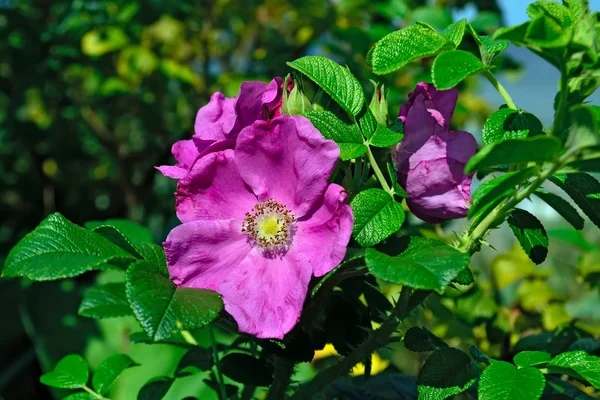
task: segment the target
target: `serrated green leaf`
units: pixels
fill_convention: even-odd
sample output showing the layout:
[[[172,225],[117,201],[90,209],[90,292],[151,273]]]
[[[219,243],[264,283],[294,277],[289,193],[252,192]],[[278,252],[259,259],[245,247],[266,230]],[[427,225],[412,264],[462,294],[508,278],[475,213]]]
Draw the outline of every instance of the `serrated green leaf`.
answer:
[[[306,56],[286,64],[304,74],[312,80],[318,85],[335,101],[347,112],[354,116],[358,115],[362,109],[365,102],[364,94],[361,85],[348,69],[325,57],[319,56]]]
[[[546,258],[548,251],[549,240],[545,229],[539,220],[535,216],[524,210],[520,209],[514,209],[508,217],[507,222],[524,251],[534,263],[539,264],[543,262]]]
[[[390,73],[404,66],[410,62],[421,58],[435,55],[445,46],[447,42],[445,38],[432,28],[424,24],[416,24],[399,30],[387,35],[375,44],[371,52],[371,65],[375,74],[381,75]]]
[[[442,36],[449,42],[453,44],[453,48],[455,49],[459,46],[463,39],[464,34],[467,23],[465,18],[463,18],[458,21],[450,25],[442,32]]]
[[[149,381],[141,388],[139,394],[138,392],[137,400],[162,400],[169,390],[174,382],[174,378],[163,376],[165,377],[161,377],[153,378]]]
[[[486,145],[477,152],[468,162],[465,168],[465,173],[470,173],[490,167],[507,164],[531,162],[552,161],[556,159],[562,152],[562,145],[557,139],[545,136],[539,136],[520,140],[514,139],[506,140],[502,142]]]
[[[568,135],[566,146],[571,149],[582,149],[592,147],[597,148],[600,144],[600,107],[593,105],[579,105],[569,109],[569,114],[568,112],[571,128]]]
[[[481,400],[536,400],[541,397],[545,384],[545,379],[543,373],[537,369],[530,367],[526,367],[518,369],[510,363],[500,361],[496,361],[489,365],[482,374],[479,382],[478,397]]]
[[[407,248],[397,256],[390,256],[373,249],[367,249],[366,256],[366,263],[369,270],[375,277],[389,282],[408,286],[419,289],[442,291],[469,263],[469,255],[461,252],[440,241],[411,236]]]
[[[600,357],[590,355],[581,350],[561,353],[555,357],[548,363],[548,367],[551,373],[565,373],[576,378],[582,377],[597,389],[600,389]],[[553,369],[551,367],[561,368],[559,370]],[[570,371],[576,372],[574,374],[570,372]]]
[[[434,61],[432,68],[432,76],[433,82],[437,89],[442,90],[447,90],[454,87],[468,76],[486,69],[481,61],[471,53],[461,50],[450,50],[438,55]]]
[[[98,227],[103,226],[111,226],[115,228],[130,240],[133,244],[148,243],[152,243],[153,239],[152,234],[149,229],[129,220],[119,219],[110,219],[103,221],[87,221],[84,226],[88,229],[93,230]]]
[[[575,202],[579,207],[590,219],[596,226],[600,227],[600,182],[591,176],[585,173],[576,173],[574,174],[561,174],[550,177],[550,180],[566,192]]]
[[[481,59],[484,65],[487,66],[491,65],[496,56],[508,48],[508,41],[500,39],[495,39],[489,36],[480,36],[471,24],[469,24],[469,29],[472,36],[478,45],[480,51]]]
[[[457,283],[463,285],[469,285],[473,283],[474,282],[474,278],[472,272],[469,268],[464,268],[457,276],[452,282]]]
[[[472,197],[472,205],[468,213],[468,218],[474,218],[474,224],[481,220],[494,208],[511,194],[516,192],[516,188],[535,174],[536,167],[528,168],[507,173],[483,183],[477,188]]]
[[[455,348],[446,347],[438,350],[431,354],[421,369],[417,382],[418,386],[419,400],[441,400],[466,391],[476,381],[478,374],[478,369],[471,361],[467,354]]]
[[[530,24],[528,25],[525,39],[528,43],[533,44],[545,49],[561,48],[567,46],[572,36],[572,29],[566,29],[553,19],[545,15],[542,15],[532,20]]]
[[[127,299],[125,291],[125,283],[110,283],[93,287],[86,291],[79,307],[78,314],[86,317],[99,319],[102,318],[109,318],[133,315],[133,313]]]
[[[501,108],[490,116],[487,120],[482,131],[482,141],[487,144],[495,143],[510,139],[524,139],[528,137],[539,135],[543,133],[543,127],[540,121],[532,114],[507,108]]]
[[[226,355],[221,361],[221,369],[223,374],[237,382],[247,385],[258,386],[267,386],[271,384],[273,380],[273,370],[266,364],[265,360],[261,360],[247,354],[234,352]]]
[[[198,346],[190,348],[181,359],[177,366],[175,373],[175,377],[183,377],[202,373],[211,369],[214,363],[213,355],[211,349]]]
[[[340,120],[331,112],[322,110],[310,111],[304,115],[326,139],[334,140],[338,145],[340,149],[340,158],[343,160],[348,160],[360,157],[366,152],[367,148],[364,143],[363,138],[359,130],[355,126],[351,126],[346,124]]]
[[[579,230],[583,229],[584,225],[584,219],[580,215],[576,209],[570,205],[567,201],[560,197],[555,194],[540,190],[533,193],[556,211],[568,222],[576,229]]]
[[[93,231],[98,234],[103,236],[119,247],[124,250],[132,256],[139,260],[142,257],[137,250],[131,241],[127,238],[117,229],[111,226],[105,225],[96,227]]]
[[[177,287],[168,277],[161,274],[153,264],[144,260],[135,263],[130,266],[126,275],[126,292],[128,300],[136,317],[146,332],[153,341],[163,340],[182,330],[195,329],[206,325],[216,318],[223,307],[221,296],[212,290]]]
[[[79,355],[75,354],[71,354],[64,357],[57,363],[53,370],[44,374],[40,378],[40,382],[48,386],[65,389],[76,389],[85,386],[89,377],[89,371],[87,362]]]
[[[359,119],[359,125],[362,132],[367,139],[369,139],[372,137],[378,126],[377,120],[371,110],[368,108],[365,112]]]
[[[525,44],[526,36],[530,24],[530,20],[526,22],[521,24],[508,27],[502,27],[497,30],[496,31],[493,36],[493,39],[498,40],[508,40],[512,42],[517,45],[521,46]]]
[[[382,125],[378,125],[375,131],[369,140],[369,144],[376,147],[382,147],[384,148],[393,146],[399,143],[403,139],[404,135],[387,128]]]
[[[554,1],[543,0],[541,1],[536,1],[528,5],[527,10],[526,8],[527,13],[532,20],[542,16],[548,16],[565,29],[572,24],[571,14],[568,8],[564,5]]]
[[[136,246],[137,251],[141,254],[142,257],[150,262],[158,268],[159,272],[168,277],[168,271],[166,263],[166,256],[163,247],[150,243],[142,243]]]
[[[373,246],[382,241],[400,229],[404,221],[405,217],[401,204],[397,202],[386,192],[380,189],[368,189],[357,194],[352,201],[351,205],[355,218],[353,230],[353,236],[361,246],[366,247]]]
[[[435,336],[432,332],[425,328],[411,327],[406,333],[404,337],[404,344],[407,349],[414,352],[426,352],[433,351],[449,346],[444,341]]]
[[[522,351],[514,356],[513,362],[519,367],[542,367],[546,365],[550,361],[551,357],[549,353],[542,351]]]
[[[586,10],[582,0],[563,0],[563,3],[569,10],[572,21],[576,22],[585,14],[587,10]]]
[[[102,395],[107,393],[123,372],[124,371],[129,368],[138,365],[130,357],[124,354],[116,354],[102,361],[94,373],[92,380],[93,387],[96,392]]]
[[[91,270],[104,268],[108,262],[133,262],[135,258],[102,236],[73,224],[59,213],[54,213],[41,222],[35,230],[25,236],[10,252],[6,258],[2,276],[7,277],[20,276],[39,281],[61,279],[76,276]]]

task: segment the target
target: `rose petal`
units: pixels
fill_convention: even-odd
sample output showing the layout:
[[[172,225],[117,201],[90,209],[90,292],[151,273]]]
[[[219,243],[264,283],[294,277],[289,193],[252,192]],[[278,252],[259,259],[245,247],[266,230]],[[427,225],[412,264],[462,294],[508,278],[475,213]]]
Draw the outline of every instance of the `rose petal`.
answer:
[[[323,139],[318,130],[304,117],[283,115],[270,121],[258,121],[241,132],[236,143],[235,154],[240,173],[245,182],[249,185],[260,200],[271,198],[285,205],[292,210],[296,218],[301,218],[322,196],[328,184],[328,180],[339,157],[339,147],[332,141]]]
[[[210,153],[198,160],[184,179],[180,180],[176,192],[176,210],[178,218],[183,222],[197,220],[237,218],[243,220],[246,212],[251,211],[257,201],[255,196],[242,179],[235,162],[233,149],[220,152]]]
[[[235,112],[234,108],[237,98],[226,98],[221,92],[217,92],[212,95],[208,104],[200,109],[197,114],[194,127],[196,135],[201,139],[206,140],[221,140],[225,138],[225,134],[230,131],[235,120]]]
[[[179,286],[186,287],[211,289],[217,291],[222,284],[230,274],[234,273],[238,265],[252,249],[248,242],[247,236],[241,232],[241,220],[203,220],[188,222],[176,227],[171,231],[163,244],[165,251],[169,273],[173,282]]]
[[[223,296],[226,311],[232,315],[237,323],[240,331],[254,335],[259,338],[269,338],[282,339],[298,322],[306,296],[309,282],[311,277],[311,269],[300,260],[295,259],[290,252],[283,257],[265,257],[259,250],[254,249],[238,264],[234,273],[230,274],[218,290]]]
[[[330,184],[327,189],[322,200],[312,212],[304,216],[302,220],[297,221],[296,228],[294,232],[292,247],[290,251],[307,255],[306,259],[307,263],[312,269],[314,276],[322,276],[329,272],[343,260],[353,227],[354,218],[350,206],[346,203],[347,195],[342,187],[336,184]]]

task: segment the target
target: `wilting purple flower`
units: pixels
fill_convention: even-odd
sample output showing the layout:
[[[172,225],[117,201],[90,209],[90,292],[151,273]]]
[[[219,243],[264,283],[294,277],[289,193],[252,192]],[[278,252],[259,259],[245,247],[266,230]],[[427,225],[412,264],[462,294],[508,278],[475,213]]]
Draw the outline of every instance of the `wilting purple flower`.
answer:
[[[199,157],[209,153],[234,147],[237,136],[242,129],[258,120],[266,120],[277,117],[280,113],[283,89],[281,78],[276,77],[268,84],[261,82],[243,82],[237,97],[227,98],[221,93],[217,92],[212,95],[209,103],[198,111],[194,125],[195,133],[192,139],[177,141],[172,148],[172,153],[178,163],[174,166],[161,166],[156,168],[164,175],[176,179],[181,179],[187,174],[194,163]]]
[[[469,132],[449,130],[449,123],[456,104],[457,90],[437,91],[433,85],[421,82],[409,96],[408,101],[401,107],[399,117],[404,123],[404,139],[396,148],[394,153],[400,183],[405,189],[409,197],[407,203],[411,211],[419,218],[430,223],[437,223],[466,216],[470,205],[470,187],[472,175],[464,175],[464,168],[467,162],[477,151],[477,144],[475,139]]]
[[[179,286],[215,290],[223,296],[226,311],[232,315],[241,331],[263,338],[281,338],[292,329],[299,319],[311,277],[325,275],[343,260],[353,225],[353,215],[342,186],[327,183],[339,156],[339,148],[333,141],[325,140],[305,117],[283,115],[268,121],[257,121],[240,132],[234,149],[213,152],[198,159],[189,172],[178,184],[176,212],[183,224],[173,229],[164,244],[171,279]]]

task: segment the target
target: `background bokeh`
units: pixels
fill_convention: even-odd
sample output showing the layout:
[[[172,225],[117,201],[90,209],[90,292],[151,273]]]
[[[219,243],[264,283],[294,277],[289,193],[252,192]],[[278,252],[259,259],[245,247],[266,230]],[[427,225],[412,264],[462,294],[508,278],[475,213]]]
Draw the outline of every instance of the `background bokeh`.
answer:
[[[482,33],[489,33],[501,25],[525,21],[525,0],[265,0],[130,1],[88,0],[0,0],[0,264],[12,246],[51,212],[59,211],[75,223],[113,218],[129,218],[150,228],[158,244],[177,223],[174,213],[174,182],[156,172],[154,166],[173,162],[169,148],[174,141],[192,136],[195,114],[215,90],[234,96],[243,80],[265,80],[289,72],[284,62],[309,54],[325,55],[347,65],[362,83],[375,78],[389,90],[390,116],[395,116],[403,99],[418,80],[428,80],[429,61],[415,64],[385,78],[372,75],[363,58],[372,44],[389,32],[420,19],[439,29],[464,16]],[[595,337],[600,333],[599,291],[590,286],[600,270],[598,235],[591,224],[580,234],[569,233],[556,214],[538,202],[523,204],[541,218],[553,237],[550,260],[536,268],[519,249],[508,230],[500,229],[489,238],[498,251],[487,249],[474,258],[473,268],[479,274],[478,285],[466,293],[451,293],[431,299],[427,308],[414,318],[456,346],[474,343],[499,358],[506,356],[522,332],[552,331],[564,323]],[[66,281],[46,283],[0,280],[0,399],[40,399],[64,396],[39,385],[39,375],[67,353],[77,352],[85,355],[93,367],[111,353],[128,352],[141,366],[127,372],[110,398],[130,400],[149,377],[171,372],[184,351],[174,346],[130,344],[129,333],[140,329],[131,317],[96,322],[76,315],[81,292],[98,280],[105,282],[121,278],[117,272],[103,273]],[[517,103],[549,125],[558,72],[525,50],[513,47],[495,61],[500,78]],[[473,78],[463,82],[453,124],[478,135],[485,118],[501,104],[501,99],[486,82]],[[179,379],[167,397],[179,400],[187,395],[210,399],[214,395],[198,376]],[[381,352],[393,367],[415,376],[422,362],[399,347]],[[465,221],[438,229],[413,222],[406,228],[451,241],[452,229],[461,230]],[[600,0],[590,1],[592,10],[600,9]],[[299,374],[309,376],[315,371],[309,366]],[[463,47],[476,49],[469,37]],[[369,97],[373,87],[366,85],[365,91]],[[221,332],[222,342],[232,339]],[[598,104],[598,95],[589,99]]]

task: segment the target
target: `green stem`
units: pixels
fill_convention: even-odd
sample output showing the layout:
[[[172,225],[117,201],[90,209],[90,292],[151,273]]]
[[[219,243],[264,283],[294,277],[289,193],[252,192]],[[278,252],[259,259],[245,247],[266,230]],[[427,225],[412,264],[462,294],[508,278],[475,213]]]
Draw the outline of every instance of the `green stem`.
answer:
[[[394,196],[394,191],[388,184],[381,170],[378,165],[372,152],[370,146],[367,145],[367,153],[369,161],[377,178],[379,181],[383,189],[391,195]]]
[[[468,234],[461,244],[458,249],[466,253],[472,253],[481,239],[485,237],[491,229],[495,225],[504,218],[505,214],[512,210],[518,204],[523,200],[528,197],[536,190],[552,175],[566,164],[567,164],[571,156],[568,152],[548,169],[540,173],[536,179],[527,186],[520,192],[516,193],[513,197],[502,203],[493,210],[478,224],[469,228]]]
[[[223,376],[221,372],[220,363],[218,352],[217,344],[214,333],[212,325],[208,325],[211,341],[211,345],[215,367],[216,372],[216,376],[220,391],[220,396],[222,400],[226,400],[227,398],[226,389]]]
[[[109,399],[97,393],[85,385],[84,384],[81,388],[90,394],[90,395],[99,400],[109,400]]]
[[[294,362],[284,359],[278,356],[275,356],[275,370],[273,382],[266,398],[266,400],[278,400],[286,398],[285,394],[288,387],[289,386],[294,369]]]
[[[300,387],[300,389],[292,396],[291,400],[299,400],[310,399],[332,382],[337,379],[348,374],[352,367],[370,357],[373,352],[389,343],[389,338],[396,330],[401,321],[407,317],[421,302],[410,303],[410,298],[411,288],[403,286],[399,299],[391,314],[381,325],[377,330],[373,331],[367,340],[361,344],[350,354],[342,360],[331,367],[322,371],[311,381]]]
[[[483,74],[490,82],[502,97],[506,103],[509,108],[516,110],[518,109],[516,105],[504,87],[500,83],[494,75],[488,70],[483,72]]]
[[[560,137],[564,128],[565,121],[568,89],[568,80],[566,71],[562,67],[561,74],[560,85],[559,98],[553,124],[552,135]]]

